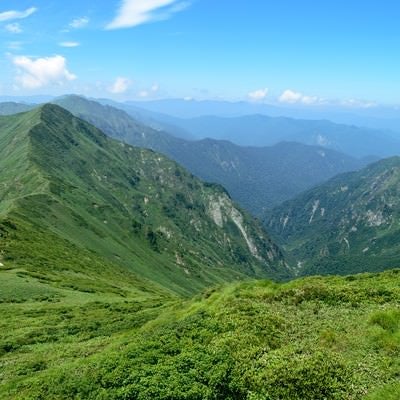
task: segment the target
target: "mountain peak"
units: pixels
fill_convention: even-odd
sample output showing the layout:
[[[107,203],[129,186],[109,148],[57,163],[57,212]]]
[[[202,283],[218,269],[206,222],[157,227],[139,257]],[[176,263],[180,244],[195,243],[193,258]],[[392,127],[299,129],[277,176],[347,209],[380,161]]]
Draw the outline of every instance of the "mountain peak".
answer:
[[[102,147],[106,139],[105,134],[87,122],[80,119],[62,107],[51,103],[46,103],[28,113],[32,120],[29,136],[30,136],[34,145],[39,145],[45,149],[48,156],[52,155],[53,157],[61,151],[64,151],[72,146],[74,147],[81,143],[89,141],[98,146]]]
[[[35,111],[39,113],[40,117],[43,122],[55,122],[66,118],[69,120],[73,119],[74,117],[70,112],[63,108],[55,104],[50,103],[46,103],[38,107]]]

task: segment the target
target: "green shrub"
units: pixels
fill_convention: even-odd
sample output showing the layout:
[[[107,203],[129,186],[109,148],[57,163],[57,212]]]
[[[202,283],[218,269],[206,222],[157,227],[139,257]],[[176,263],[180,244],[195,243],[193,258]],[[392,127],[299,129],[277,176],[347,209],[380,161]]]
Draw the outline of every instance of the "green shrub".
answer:
[[[255,385],[252,391],[263,395],[265,399],[294,400],[334,400],[344,399],[351,391],[352,374],[349,368],[348,369],[338,355],[324,351],[316,351],[312,353],[283,353],[279,351],[267,355],[261,360],[263,365],[251,372],[248,378],[250,382],[253,381]]]
[[[394,333],[399,330],[400,326],[400,310],[390,310],[386,311],[382,311],[376,312],[370,317],[370,324],[379,326],[382,329],[391,333]]]

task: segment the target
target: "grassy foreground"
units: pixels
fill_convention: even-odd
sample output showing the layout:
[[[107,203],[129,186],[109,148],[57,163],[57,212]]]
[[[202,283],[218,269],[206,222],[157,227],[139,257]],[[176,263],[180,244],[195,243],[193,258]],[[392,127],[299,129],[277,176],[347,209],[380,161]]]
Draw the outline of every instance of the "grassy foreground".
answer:
[[[18,276],[18,271],[0,271],[1,288],[8,287],[14,294],[11,298],[2,292],[0,331],[0,399],[221,399],[274,400],[341,399],[388,400],[400,398],[400,270],[346,277],[309,278],[278,285],[267,281],[252,281],[211,289],[190,300],[168,299],[150,295],[121,297],[118,293],[88,293],[68,288],[53,287],[54,293],[49,295],[47,284],[31,276]],[[20,294],[20,301],[16,302],[15,292]]]

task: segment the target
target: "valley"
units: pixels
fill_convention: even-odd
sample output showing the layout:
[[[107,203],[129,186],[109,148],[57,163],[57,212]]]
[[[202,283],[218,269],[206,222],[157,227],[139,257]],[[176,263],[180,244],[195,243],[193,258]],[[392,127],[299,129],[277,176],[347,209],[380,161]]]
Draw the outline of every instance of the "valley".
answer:
[[[238,146],[228,141],[211,139],[195,140],[186,140],[181,137],[176,137],[162,129],[155,129],[143,124],[122,109],[115,108],[114,106],[125,107],[114,102],[112,106],[75,96],[66,96],[53,101],[77,116],[96,126],[110,136],[135,146],[153,149],[171,158],[205,181],[217,183],[224,186],[235,201],[254,215],[261,217],[266,210],[340,173],[358,169],[367,164],[370,160],[356,158],[331,149],[294,142],[281,142],[271,147],[258,147]],[[141,111],[137,111],[133,114],[137,118]],[[167,125],[167,129],[178,129]],[[254,132],[250,125],[252,137]]]

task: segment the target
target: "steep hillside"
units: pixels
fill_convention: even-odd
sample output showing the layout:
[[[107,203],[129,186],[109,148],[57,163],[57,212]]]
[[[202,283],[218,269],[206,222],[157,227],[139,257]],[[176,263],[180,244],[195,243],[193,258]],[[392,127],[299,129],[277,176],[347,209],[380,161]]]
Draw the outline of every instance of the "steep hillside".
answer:
[[[0,397],[5,400],[47,399],[168,400],[250,400],[254,399],[291,400],[398,400],[400,395],[399,373],[400,329],[400,270],[378,274],[366,274],[341,278],[309,278],[280,285],[265,281],[242,283],[206,291],[189,301],[163,306],[118,299],[109,295],[103,298],[88,294],[79,299],[70,295],[58,303],[30,299],[22,304],[0,303],[1,322],[0,339]]]
[[[241,147],[228,142],[209,139],[198,141],[187,141],[174,137],[167,133],[140,124],[123,111],[75,96],[68,96],[57,100],[58,104],[101,129],[110,136],[134,145],[159,151],[178,162],[195,175],[207,181],[219,183],[225,187],[233,198],[255,215],[260,216],[264,211],[297,194],[342,172],[359,169],[365,163],[340,153],[314,146],[308,146],[296,143],[282,143],[272,147],[259,148]]]
[[[223,189],[214,185],[204,184],[173,162],[151,151],[132,147],[108,138],[102,132],[56,105],[46,105],[27,113],[0,118],[1,164],[0,172],[1,182],[0,199],[3,237],[7,239],[2,242],[3,265],[26,268],[38,274],[49,268],[68,272],[69,267],[59,259],[65,253],[72,258],[75,248],[105,262],[108,266],[115,265],[145,280],[154,282],[165,289],[184,294],[196,292],[201,288],[219,282],[253,276],[287,277],[288,273],[279,250],[255,221],[236,207]],[[30,245],[36,258],[27,253]],[[74,273],[79,273],[77,266],[85,263],[80,262],[73,269]],[[49,241],[47,253],[43,241]],[[92,262],[88,261],[88,267],[93,268]]]
[[[400,157],[394,157],[373,164],[357,172],[343,174],[318,187],[306,192],[276,208],[266,218],[265,225],[285,247],[293,259],[298,264],[301,273],[346,273],[369,270],[374,271],[400,266],[400,245],[398,240],[400,233]]]
[[[171,150],[171,156],[195,174],[206,180],[220,183],[224,185],[232,196],[236,200],[255,215],[261,216],[265,211],[307,189],[327,180],[339,173],[360,168],[363,162],[334,151],[324,149],[320,147],[310,146],[292,142],[283,142],[274,146],[261,148],[253,147],[240,147],[229,142],[207,139],[196,142],[186,143],[184,147]]]

